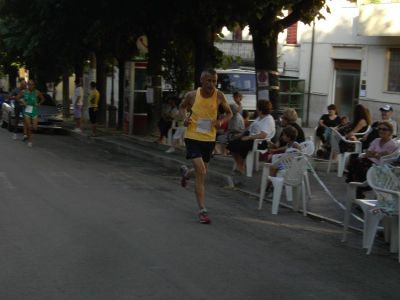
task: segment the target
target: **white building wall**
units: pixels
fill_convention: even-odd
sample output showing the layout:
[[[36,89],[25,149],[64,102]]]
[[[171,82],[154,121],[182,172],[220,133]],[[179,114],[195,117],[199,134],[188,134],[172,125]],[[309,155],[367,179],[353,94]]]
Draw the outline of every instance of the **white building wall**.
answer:
[[[322,12],[326,19],[315,20],[313,67],[311,77],[310,97],[305,96],[305,106],[310,99],[310,111],[309,120],[315,122],[308,125],[315,126],[320,115],[325,112],[326,106],[334,102],[334,88],[335,80],[334,59],[355,60],[361,60],[360,82],[366,80],[366,97],[360,97],[360,102],[369,107],[375,119],[379,117],[379,107],[384,103],[392,104],[397,113],[397,119],[400,123],[400,93],[386,92],[388,70],[387,61],[387,50],[391,47],[400,47],[400,36],[373,36],[369,34],[363,23],[359,22],[361,0],[358,4],[343,0],[326,1],[332,13]],[[310,71],[310,60],[312,44],[312,25],[298,23],[298,45],[285,45],[286,31],[279,35],[278,61],[278,69],[282,75],[297,77],[306,81],[305,87],[308,94]]]
[[[358,19],[359,10],[357,6],[345,1],[328,1],[331,9],[331,14],[325,14],[325,19],[315,21],[314,51],[311,90],[311,99],[310,120],[314,120],[324,107],[333,102],[334,84],[334,59],[361,60],[360,81],[366,80],[366,97],[360,97],[360,101],[369,107],[374,118],[379,118],[378,108],[384,103],[392,104],[400,117],[400,93],[391,93],[386,91],[387,77],[387,48],[392,47],[400,47],[400,37],[361,36],[357,34],[358,30]],[[312,31],[312,26],[299,23],[298,32],[300,48],[299,71],[299,78],[306,79],[306,88],[308,93]],[[287,47],[283,46],[282,58],[291,57],[284,54]]]

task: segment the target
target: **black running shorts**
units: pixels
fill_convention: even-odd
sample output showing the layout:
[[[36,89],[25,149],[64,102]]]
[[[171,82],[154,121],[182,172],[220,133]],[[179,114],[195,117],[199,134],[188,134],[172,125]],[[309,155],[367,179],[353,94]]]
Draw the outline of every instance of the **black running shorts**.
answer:
[[[215,146],[215,142],[200,141],[191,139],[185,139],[186,151],[186,158],[188,159],[192,159],[201,157],[206,164],[210,161],[211,157],[213,151]]]

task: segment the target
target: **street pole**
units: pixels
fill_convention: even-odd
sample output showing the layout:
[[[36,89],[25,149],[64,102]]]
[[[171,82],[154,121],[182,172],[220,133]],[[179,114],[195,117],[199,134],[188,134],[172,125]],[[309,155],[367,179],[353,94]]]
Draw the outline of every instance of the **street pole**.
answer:
[[[109,120],[108,128],[109,127],[115,127],[116,125],[116,111],[114,95],[114,80],[115,76],[114,63],[114,59],[112,59],[112,70],[111,93],[111,98],[110,96],[111,103],[108,108]]]
[[[312,78],[312,71],[313,65],[315,37],[315,19],[312,24],[312,39],[311,43],[310,60],[309,72],[308,87],[307,103],[306,120],[306,125],[308,128],[309,124],[310,104],[311,100],[311,96]]]

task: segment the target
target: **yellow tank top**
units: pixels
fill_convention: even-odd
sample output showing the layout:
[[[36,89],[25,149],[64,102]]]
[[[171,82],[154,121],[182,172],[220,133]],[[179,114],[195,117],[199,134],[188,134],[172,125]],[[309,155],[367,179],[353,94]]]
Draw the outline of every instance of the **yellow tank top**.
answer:
[[[197,88],[196,95],[194,103],[191,109],[192,113],[191,117],[192,121],[189,125],[186,131],[185,138],[201,141],[208,141],[213,142],[216,138],[216,129],[214,124],[217,119],[218,102],[217,97],[218,92],[217,90],[208,98],[203,97],[200,92],[200,88]]]

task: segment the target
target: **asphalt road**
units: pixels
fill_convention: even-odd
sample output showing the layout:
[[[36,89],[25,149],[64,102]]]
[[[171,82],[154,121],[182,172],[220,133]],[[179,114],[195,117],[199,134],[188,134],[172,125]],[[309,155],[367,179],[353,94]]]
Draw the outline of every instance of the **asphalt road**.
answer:
[[[260,213],[256,209],[258,202],[236,191],[224,188],[215,182],[208,182],[207,203],[213,225],[198,224],[192,182],[187,189],[181,189],[177,170],[160,168],[151,158],[147,161],[110,153],[69,136],[41,134],[34,136],[34,147],[30,149],[21,141],[13,141],[7,131],[0,129],[0,299],[254,299],[400,299],[400,266],[395,255],[388,253],[387,245],[378,242],[372,255],[367,256],[361,248],[361,236],[357,233],[350,234],[350,240],[346,245],[340,242],[340,228],[334,225],[320,222],[281,208],[279,216],[271,216],[268,203]]]

